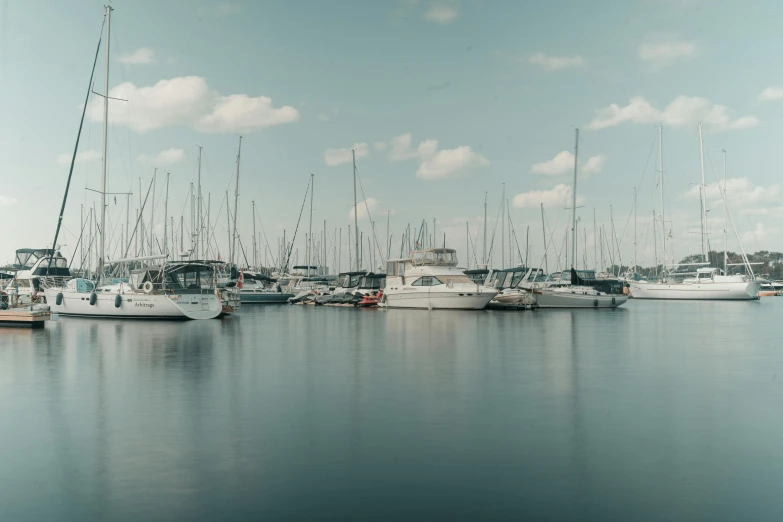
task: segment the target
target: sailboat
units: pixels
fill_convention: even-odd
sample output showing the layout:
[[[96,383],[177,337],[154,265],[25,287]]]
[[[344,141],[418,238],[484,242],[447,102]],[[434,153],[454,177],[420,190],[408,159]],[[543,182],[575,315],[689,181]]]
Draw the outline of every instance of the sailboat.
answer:
[[[635,299],[702,300],[745,300],[758,299],[761,282],[756,279],[739,237],[734,230],[742,252],[743,263],[747,269],[748,275],[741,274],[727,275],[718,268],[709,266],[709,257],[706,242],[706,193],[702,127],[699,122],[700,157],[701,161],[701,214],[702,262],[694,264],[699,267],[686,278],[679,282],[672,280],[676,274],[672,273],[662,281],[653,283],[641,281],[630,283],[630,294]],[[733,227],[733,221],[727,205],[724,181],[724,188],[720,189],[724,204],[725,212]],[[665,240],[667,234],[663,232],[664,260],[666,260]],[[661,160],[661,191],[663,191],[663,169]],[[662,151],[662,129],[659,136],[659,147]],[[663,220],[663,192],[661,192],[662,216]]]
[[[586,271],[580,275],[575,268],[577,256],[576,247],[577,243],[576,198],[578,163],[578,150],[579,132],[576,128],[576,139],[574,159],[574,179],[572,191],[572,248],[570,276],[570,281],[561,279],[560,283],[553,283],[542,285],[533,285],[532,292],[539,308],[615,308],[625,303],[628,298],[621,293],[617,294],[611,294],[585,284],[589,280],[595,280],[594,272],[591,278]]]
[[[215,289],[215,279],[212,266],[204,263],[188,262],[166,263],[167,255],[149,256],[141,258],[115,260],[110,263],[106,263],[106,206],[109,64],[110,32],[112,6],[106,6],[105,32],[105,91],[103,111],[103,150],[101,190],[101,220],[97,283],[81,279],[70,279],[64,286],[56,285],[47,286],[44,290],[47,302],[53,312],[63,315],[108,318],[175,319],[211,319],[219,316],[222,311],[222,303]],[[120,266],[135,266],[127,280],[115,279],[106,284],[108,265]],[[67,195],[67,188],[55,238],[55,244],[57,238]],[[148,262],[158,262],[150,266],[142,266]]]

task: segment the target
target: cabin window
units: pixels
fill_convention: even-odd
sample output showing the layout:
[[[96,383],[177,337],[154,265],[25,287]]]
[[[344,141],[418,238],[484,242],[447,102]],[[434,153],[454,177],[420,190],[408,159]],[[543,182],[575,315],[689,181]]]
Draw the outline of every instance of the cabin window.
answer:
[[[526,272],[521,270],[513,273],[513,276],[511,280],[510,287],[515,288],[520,283],[524,276]]]
[[[396,263],[398,264],[398,268],[397,273],[399,276],[404,276],[405,274],[405,263],[403,262],[399,262],[401,263]]]
[[[433,286],[443,284],[438,278],[430,276],[425,276],[419,278],[412,283],[411,282],[411,286]]]
[[[397,276],[397,263],[393,262],[388,262],[387,265],[387,276],[388,276],[392,277]]]

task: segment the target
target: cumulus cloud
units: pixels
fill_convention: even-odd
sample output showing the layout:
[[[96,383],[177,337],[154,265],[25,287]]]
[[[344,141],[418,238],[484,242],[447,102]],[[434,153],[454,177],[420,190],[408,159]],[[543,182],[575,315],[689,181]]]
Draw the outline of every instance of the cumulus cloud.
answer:
[[[0,207],[3,207],[16,205],[17,201],[16,199],[7,196],[1,195],[0,196]]]
[[[531,173],[546,175],[560,175],[573,172],[574,162],[574,155],[568,151],[560,151],[553,159],[534,164],[531,168]],[[599,173],[602,169],[606,159],[605,155],[598,155],[589,158],[581,167],[581,173],[587,175]]]
[[[606,155],[601,154],[594,156],[590,157],[581,168],[581,173],[587,176],[601,172],[606,161]]]
[[[536,65],[547,71],[552,71],[570,68],[576,68],[584,66],[586,62],[580,55],[566,56],[559,56],[549,55],[539,52],[532,55],[528,60],[529,63]]]
[[[783,194],[780,185],[774,184],[765,187],[761,186],[755,185],[747,178],[729,178],[726,182],[726,197],[728,202],[735,201],[740,201],[747,204],[774,203],[778,202]],[[722,206],[723,202],[723,198],[716,184],[707,185],[705,197],[712,206]],[[700,199],[700,185],[695,185],[682,195],[687,199]]]
[[[324,159],[325,163],[329,166],[338,166],[347,163],[351,163],[353,158],[352,151],[355,151],[355,155],[357,159],[363,157],[368,156],[370,152],[369,146],[365,143],[355,143],[352,148],[329,149],[325,152]]]
[[[428,139],[421,142],[416,149],[411,149],[412,137],[411,133],[407,133],[402,135],[392,138],[389,144],[390,148],[388,155],[388,159],[394,162],[417,158],[421,159],[430,157],[436,153],[438,143],[437,140]]]
[[[375,141],[373,145],[376,150],[385,150],[387,147],[387,143],[382,141]]]
[[[151,165],[160,166],[173,164],[181,161],[185,158],[185,154],[184,150],[176,148],[171,148],[162,151],[152,157],[146,154],[141,154],[138,159],[139,162]]]
[[[453,149],[438,149],[438,140],[428,139],[420,142],[417,147],[412,148],[412,136],[409,132],[392,138],[389,144],[388,159],[393,162],[415,159],[420,163],[415,176],[425,180],[437,180],[444,179],[465,171],[478,167],[488,166],[490,162],[483,156],[474,152],[469,146],[460,146]]]
[[[103,156],[99,151],[90,149],[82,152],[77,152],[76,159],[76,163],[87,163],[100,160]],[[64,153],[57,156],[57,163],[61,165],[68,166],[70,165],[72,158],[72,153]]]
[[[657,68],[661,68],[677,60],[691,57],[696,54],[696,45],[692,42],[682,41],[671,38],[661,41],[644,43],[640,45],[637,51],[638,57],[643,61]]]
[[[758,241],[764,242],[768,242],[769,240],[777,237],[780,231],[779,229],[774,227],[768,228],[761,222],[756,222],[753,230],[745,232],[742,236],[742,242],[746,244],[754,244],[758,245]]]
[[[111,124],[126,126],[140,133],[169,126],[186,126],[205,133],[244,133],[256,131],[266,127],[299,121],[299,112],[289,105],[274,109],[271,99],[265,96],[251,97],[245,94],[222,96],[209,88],[203,77],[189,76],[162,80],[151,86],[139,87],[129,82],[122,83],[110,89],[109,96],[124,99],[128,101],[109,101],[109,119]],[[88,106],[87,117],[92,121],[101,122],[103,118],[103,98],[94,97]]]
[[[751,116],[747,116],[731,119],[725,106],[714,104],[707,98],[681,95],[674,100],[662,111],[653,107],[643,96],[632,97],[628,104],[622,107],[616,104],[612,104],[605,108],[598,110],[594,119],[587,125],[588,129],[597,130],[615,126],[625,123],[656,124],[663,124],[676,127],[702,122],[706,128],[716,131],[734,130],[755,127],[758,123],[758,118]]]
[[[373,213],[378,207],[379,201],[371,197],[369,197],[365,200],[357,203],[357,212],[358,220],[360,221],[368,217],[368,210]],[[354,207],[351,207],[349,214],[349,219],[353,220],[354,216]]]
[[[447,24],[455,20],[459,14],[456,3],[443,0],[433,0],[424,15],[424,18],[429,21],[440,24]]]
[[[759,100],[764,101],[771,101],[783,99],[783,87],[777,86],[772,86],[764,89],[758,96]]]
[[[461,146],[454,149],[445,149],[437,151],[433,157],[422,162],[417,171],[416,176],[422,179],[429,180],[437,180],[447,178],[461,171],[477,167],[489,166],[490,162],[485,157],[472,151],[469,146]]]
[[[138,49],[132,53],[120,56],[119,58],[119,62],[125,64],[147,64],[155,62],[155,55],[153,49],[146,47]]]
[[[516,195],[513,200],[513,205],[518,208],[523,208],[538,207],[542,203],[546,206],[560,205],[565,206],[570,205],[571,201],[571,186],[563,184],[558,184],[550,190],[534,190]],[[586,201],[584,197],[577,195],[577,205],[581,205]]]

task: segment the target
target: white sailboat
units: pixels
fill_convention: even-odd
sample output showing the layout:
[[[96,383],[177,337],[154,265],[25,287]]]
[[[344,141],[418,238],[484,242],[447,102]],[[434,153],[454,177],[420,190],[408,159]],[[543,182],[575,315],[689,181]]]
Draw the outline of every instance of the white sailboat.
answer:
[[[446,309],[484,309],[499,291],[489,287],[476,283],[457,267],[456,250],[443,248],[413,251],[408,258],[387,261],[386,285],[380,306],[391,308]]]
[[[115,260],[113,264],[135,264],[162,260],[162,265],[149,266],[132,270],[128,281],[116,280],[108,284],[103,284],[107,276],[106,247],[106,205],[109,63],[110,31],[112,6],[106,6],[106,21],[105,50],[106,56],[104,109],[103,114],[103,160],[102,164],[100,248],[98,262],[98,285],[82,279],[70,279],[65,286],[54,284],[45,287],[45,297],[52,311],[63,315],[110,318],[212,319],[219,316],[222,310],[222,303],[215,289],[215,280],[212,266],[201,263],[182,263],[166,264],[166,255],[129,259]]]
[[[572,217],[571,240],[572,238],[570,281],[561,281],[556,283],[534,284],[531,289],[539,308],[615,308],[625,303],[628,298],[622,294],[610,294],[584,284],[575,269],[577,254],[576,201],[579,132],[577,128],[574,161],[574,180],[572,190]]]
[[[726,275],[717,268],[705,266],[709,264],[709,256],[706,244],[706,195],[702,126],[699,122],[700,157],[701,161],[701,212],[702,262],[696,265],[703,265],[695,271],[694,276],[678,281],[673,280],[676,274],[669,274],[668,278],[658,282],[639,281],[630,283],[630,294],[635,299],[700,300],[745,300],[758,299],[761,282],[756,280],[735,227],[734,231],[742,253],[743,262],[749,275]],[[724,187],[719,189],[723,198],[725,214],[734,228],[733,220],[727,206],[724,182]],[[664,253],[664,260],[666,260],[666,234],[664,229],[663,239]],[[662,151],[661,153],[661,191],[663,186]],[[662,150],[662,128],[659,135],[659,150]],[[663,191],[660,201],[663,208]]]

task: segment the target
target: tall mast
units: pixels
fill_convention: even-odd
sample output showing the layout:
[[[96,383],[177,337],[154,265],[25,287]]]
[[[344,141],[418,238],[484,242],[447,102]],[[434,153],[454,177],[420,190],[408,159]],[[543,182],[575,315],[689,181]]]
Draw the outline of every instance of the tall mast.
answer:
[[[665,267],[668,262],[666,254],[666,235],[665,217],[664,198],[663,155],[663,150],[662,137],[663,125],[659,129],[659,153],[660,175],[660,191],[661,209],[662,231],[662,244],[663,250],[662,254],[663,266]]]
[[[387,209],[387,217],[386,238],[386,259],[388,260],[390,256],[390,242],[389,233],[390,213],[390,209]]]
[[[634,273],[636,273],[637,267],[637,204],[636,206],[637,200],[637,192],[635,186],[633,191],[634,199]]]
[[[153,183],[152,200],[152,204],[150,218],[150,235],[149,239],[150,245],[149,254],[154,256],[154,214],[155,206],[156,186],[157,168],[154,168]]]
[[[357,272],[360,268],[359,240],[358,217],[358,211],[356,183],[356,172],[355,150],[352,149],[353,171],[354,204],[354,218],[355,224],[354,228],[355,248],[356,268]]]
[[[487,247],[487,193],[485,190],[484,209],[483,237],[482,263],[486,265],[488,263],[486,251]]]
[[[197,212],[196,225],[197,229],[196,248],[196,258],[200,260],[200,255],[204,256],[202,251],[201,255],[199,250],[203,250],[202,245],[202,229],[203,225],[202,212],[202,196],[201,171],[202,159],[201,161],[202,147],[198,145],[198,179]]]
[[[106,12],[105,72],[104,93],[103,136],[103,152],[102,165],[101,188],[101,201],[100,256],[98,262],[98,272],[99,282],[102,282],[105,260],[106,212],[107,159],[108,123],[109,83],[110,32],[112,6],[106,5]]]
[[[598,253],[597,249],[598,245],[597,224],[596,220],[595,207],[593,212],[594,216],[594,263],[598,266]],[[604,268],[601,267],[597,267],[599,272]]]
[[[169,181],[170,173],[167,172],[166,181],[166,196],[164,206],[164,235],[163,254],[168,256],[168,215]]]
[[[701,203],[701,237],[703,262],[709,262],[707,249],[706,248],[706,210],[705,187],[705,171],[703,149],[703,135],[701,121],[698,125],[699,131],[701,174],[701,185],[700,189]]]
[[[576,202],[577,180],[578,151],[579,129],[576,129],[575,136],[576,134],[575,142],[574,165],[574,177],[572,191],[572,251],[571,268],[574,268],[576,256],[577,235],[576,232]]]
[[[242,136],[239,136],[239,144],[237,158],[236,180],[235,195],[235,202],[233,220],[233,230],[231,242],[231,262],[235,262],[235,248],[237,236],[237,220],[238,208],[239,186],[240,161],[241,157],[241,150]]]
[[[310,192],[310,207],[309,226],[308,239],[306,243],[306,253],[307,275],[310,275],[311,258],[312,244],[313,244],[312,233],[313,196],[314,190],[314,174],[310,173],[310,183],[311,187]]]
[[[724,196],[724,275],[728,274],[727,273],[727,268],[728,264],[727,251],[728,246],[727,243],[728,211],[726,202],[726,198]],[[722,149],[723,155],[724,178],[724,182],[723,191],[725,196],[727,185],[726,150]]]
[[[654,260],[656,275],[657,277],[658,271],[657,245],[656,216],[654,209],[652,212],[653,224],[654,242],[653,240],[654,250]]]
[[[467,265],[467,269],[470,269],[469,238],[470,238],[469,227],[467,220],[466,223],[466,253]]]
[[[542,226],[544,246],[544,258],[545,270],[548,275],[548,268],[547,253],[546,255],[547,250],[546,229],[544,217],[544,213],[543,202],[540,205],[541,210]]]
[[[254,270],[258,266],[257,261],[257,252],[256,233],[256,229],[255,206],[255,202],[253,199],[252,203],[252,207],[253,229],[253,260]]]
[[[505,182],[502,185],[501,213],[501,269],[505,269],[505,221],[506,217],[505,215],[506,211],[505,206]]]

